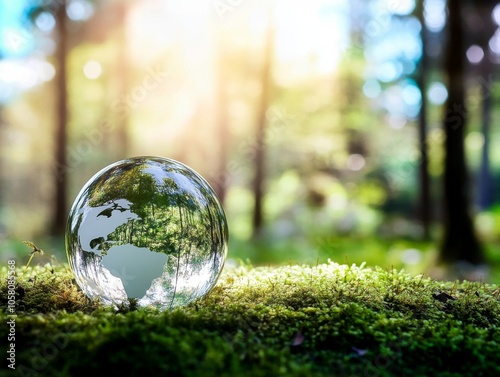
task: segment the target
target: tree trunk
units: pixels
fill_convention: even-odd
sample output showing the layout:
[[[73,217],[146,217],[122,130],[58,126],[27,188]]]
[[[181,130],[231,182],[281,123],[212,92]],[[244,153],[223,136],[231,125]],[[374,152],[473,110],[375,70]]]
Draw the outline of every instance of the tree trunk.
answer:
[[[255,172],[253,184],[254,198],[254,208],[252,226],[253,224],[253,237],[256,238],[261,235],[264,221],[263,216],[264,181],[265,173],[265,145],[264,141],[266,122],[266,114],[269,104],[270,84],[272,64],[272,58],[274,42],[274,27],[271,15],[269,15],[269,23],[264,54],[264,59],[262,69],[261,83],[262,87],[258,112],[255,146],[255,158],[254,162]]]
[[[417,75],[417,84],[421,93],[421,107],[419,115],[419,142],[420,154],[419,177],[420,188],[419,209],[419,215],[423,231],[422,234],[424,240],[429,240],[430,236],[430,182],[428,168],[427,130],[427,107],[426,84],[426,75],[428,67],[426,53],[426,40],[427,36],[426,31],[423,13],[423,1],[419,1],[417,10],[418,16],[422,26],[421,32],[422,50],[422,55]]]
[[[464,138],[467,114],[465,106],[464,68],[465,64],[464,32],[461,14],[462,6],[462,0],[448,0],[448,37],[445,70],[448,76],[448,90],[449,94],[446,105],[446,112],[443,124],[445,136],[444,187],[444,238],[440,248],[439,260],[443,263],[451,263],[459,261],[464,261],[474,264],[485,263],[485,258],[481,246],[475,233],[472,218],[469,211],[470,199],[464,147]]]
[[[481,123],[481,129],[484,140],[482,151],[481,162],[478,180],[477,203],[480,210],[487,210],[493,205],[493,181],[491,171],[489,155],[490,144],[489,140],[490,134],[491,116],[493,101],[492,95],[493,91],[493,76],[494,68],[490,58],[489,45],[489,41],[495,31],[496,27],[491,16],[493,10],[497,3],[489,0],[488,2],[477,4],[478,13],[483,21],[482,27],[479,31],[479,44],[482,48],[485,54],[479,66],[480,76],[478,80],[480,81],[482,105]]]
[[[67,60],[67,42],[66,19],[66,2],[61,2],[56,12],[56,25],[58,36],[58,40],[56,53],[57,67],[55,78],[55,82],[57,94],[57,112],[55,143],[55,163],[57,167],[57,172],[54,177],[55,193],[53,208],[53,215],[51,229],[51,234],[56,236],[64,233],[67,217],[67,208],[66,204],[67,194],[67,175],[68,177],[66,152],[68,111],[67,106],[67,85],[66,81],[67,69],[66,58]]]
[[[122,1],[117,8],[119,15],[118,36],[119,34],[118,43],[117,66],[117,73],[119,89],[119,97],[124,98],[127,96],[129,88],[128,79],[129,72],[127,46],[127,35],[126,31],[127,25],[128,1]],[[130,147],[129,128],[129,112],[121,113],[118,121],[118,130],[119,158],[127,158]]]
[[[215,184],[215,189],[221,203],[225,203],[224,202],[229,182],[229,175],[227,172],[227,161],[229,140],[230,136],[229,133],[227,107],[226,82],[224,75],[224,68],[223,64],[224,60],[224,52],[223,45],[220,35],[217,40],[219,57],[217,64],[218,77],[217,88],[217,131],[219,146],[219,151],[217,165],[217,173]]]
[[[478,183],[478,205],[481,210],[486,210],[490,208],[493,203],[493,181],[490,166],[489,153],[490,145],[489,138],[491,121],[492,99],[490,83],[486,81],[481,83],[482,99],[482,125],[481,129],[484,140],[482,151],[480,169]],[[492,73],[491,63],[488,56],[485,56],[482,71],[482,75],[487,81]]]

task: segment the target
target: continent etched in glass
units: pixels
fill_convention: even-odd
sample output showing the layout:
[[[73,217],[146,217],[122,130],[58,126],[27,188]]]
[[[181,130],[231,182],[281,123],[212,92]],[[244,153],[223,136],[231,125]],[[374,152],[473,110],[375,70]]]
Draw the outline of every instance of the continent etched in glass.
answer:
[[[223,268],[227,253],[228,229],[224,211],[215,193],[206,180],[192,169],[177,161],[161,157],[135,157],[117,162],[101,170],[88,181],[77,196],[70,211],[66,231],[66,247],[68,259],[78,285],[90,298],[98,298],[105,305],[128,305],[130,299],[135,299],[139,307],[153,306],[161,310],[185,305],[207,294],[214,286]]]

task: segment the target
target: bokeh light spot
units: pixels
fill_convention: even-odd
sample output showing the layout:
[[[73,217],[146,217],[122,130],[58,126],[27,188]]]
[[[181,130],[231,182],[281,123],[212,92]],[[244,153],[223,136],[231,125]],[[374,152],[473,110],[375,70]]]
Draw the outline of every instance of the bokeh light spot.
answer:
[[[382,90],[380,85],[377,80],[368,80],[363,86],[363,93],[364,93],[366,97],[372,98],[376,98],[377,97],[381,94]]]
[[[89,19],[93,14],[93,8],[92,4],[87,1],[78,0],[74,0],[68,4],[66,12],[69,18],[74,21],[83,21]]]
[[[354,171],[358,171],[362,169],[365,165],[365,159],[362,155],[358,154],[351,154],[348,158],[346,164],[347,168],[350,170]]]
[[[445,25],[446,19],[445,0],[426,0],[424,4],[424,17],[425,23],[428,29],[432,32],[436,33],[442,31]]]
[[[421,260],[422,258],[422,254],[419,250],[415,249],[406,249],[402,254],[401,258],[403,262],[404,263],[408,265],[414,265],[418,264]]]
[[[87,78],[92,80],[96,79],[100,76],[102,72],[102,68],[99,62],[92,60],[87,62],[84,66],[83,70],[84,74]]]
[[[446,88],[442,83],[438,82],[433,82],[430,86],[428,92],[428,98],[431,103],[435,105],[440,105],[444,103],[448,97],[448,93]]]
[[[56,22],[54,17],[51,13],[47,12],[41,12],[36,18],[35,23],[38,28],[39,29],[44,32],[48,32],[52,31],[55,26]]]
[[[466,54],[467,58],[471,63],[476,64],[482,61],[482,60],[484,56],[484,52],[482,48],[480,46],[476,45],[471,45],[467,50]]]

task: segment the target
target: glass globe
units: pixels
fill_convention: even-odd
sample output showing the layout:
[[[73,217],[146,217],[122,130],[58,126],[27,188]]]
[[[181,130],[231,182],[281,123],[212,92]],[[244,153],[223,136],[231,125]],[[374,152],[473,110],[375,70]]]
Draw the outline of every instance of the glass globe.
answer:
[[[208,183],[194,170],[175,160],[158,157],[136,157],[117,162],[106,167],[93,176],[80,191],[70,210],[66,232],[66,249],[70,266],[81,289],[91,298],[97,298],[107,305],[128,305],[130,299],[134,299],[140,307],[153,306],[161,310],[185,305],[207,294],[215,284],[222,270],[227,254],[228,230],[226,218],[222,207],[215,193]]]

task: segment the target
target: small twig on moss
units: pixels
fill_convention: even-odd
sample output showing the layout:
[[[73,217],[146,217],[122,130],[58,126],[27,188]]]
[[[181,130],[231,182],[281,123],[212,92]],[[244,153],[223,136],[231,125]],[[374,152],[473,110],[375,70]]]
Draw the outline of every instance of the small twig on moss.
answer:
[[[25,271],[26,270],[35,254],[43,255],[44,254],[43,250],[42,250],[36,246],[33,242],[29,241],[21,241],[27,246],[32,248],[32,250],[30,253],[30,257],[25,267]]]

